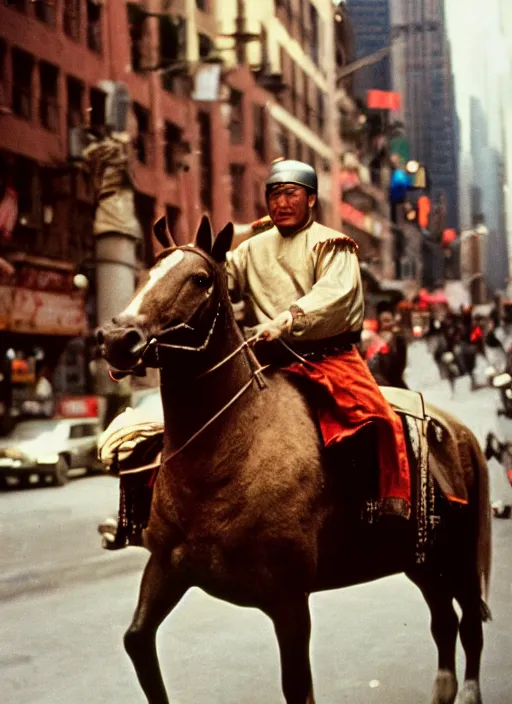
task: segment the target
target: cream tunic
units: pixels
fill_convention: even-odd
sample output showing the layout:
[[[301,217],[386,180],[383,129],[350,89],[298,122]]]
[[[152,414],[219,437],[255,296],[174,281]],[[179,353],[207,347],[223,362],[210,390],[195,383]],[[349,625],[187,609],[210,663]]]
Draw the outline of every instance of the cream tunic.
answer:
[[[253,307],[258,323],[268,322],[296,305],[305,314],[296,318],[291,333],[291,337],[309,340],[329,338],[341,333],[361,330],[363,324],[364,304],[359,264],[353,241],[347,237],[314,221],[310,226],[290,237],[283,237],[276,228],[255,236],[241,243],[237,249],[227,254],[227,270],[229,287],[235,294],[246,298]]]

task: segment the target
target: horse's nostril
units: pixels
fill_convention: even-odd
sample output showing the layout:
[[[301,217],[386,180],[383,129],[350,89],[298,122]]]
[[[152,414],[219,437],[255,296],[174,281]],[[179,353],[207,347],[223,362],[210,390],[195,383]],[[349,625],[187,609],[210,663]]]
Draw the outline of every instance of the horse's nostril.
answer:
[[[102,330],[98,330],[96,333],[96,338],[97,344],[101,346],[102,345],[104,344],[105,340],[104,334]]]
[[[143,337],[140,331],[136,329],[131,329],[126,333],[125,337],[125,341],[130,351],[135,353],[141,348],[143,341]]]

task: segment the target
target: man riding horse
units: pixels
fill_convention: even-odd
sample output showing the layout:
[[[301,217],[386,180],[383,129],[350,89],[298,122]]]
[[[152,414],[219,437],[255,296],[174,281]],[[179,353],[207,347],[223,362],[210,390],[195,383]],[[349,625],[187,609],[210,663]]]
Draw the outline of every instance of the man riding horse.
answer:
[[[317,174],[309,164],[293,160],[280,160],[272,165],[266,184],[266,199],[273,228],[245,241],[234,251],[227,254],[227,271],[231,297],[244,299],[255,324],[251,332],[257,340],[272,341],[281,338],[302,361],[289,366],[287,370],[305,377],[328,392],[334,403],[322,404],[318,411],[320,427],[325,446],[329,447],[354,435],[364,427],[373,424],[377,428],[380,469],[381,511],[406,517],[410,516],[410,477],[402,421],[384,398],[369,370],[354,345],[359,341],[363,323],[364,303],[356,243],[350,238],[315,221],[313,213],[317,198]]]

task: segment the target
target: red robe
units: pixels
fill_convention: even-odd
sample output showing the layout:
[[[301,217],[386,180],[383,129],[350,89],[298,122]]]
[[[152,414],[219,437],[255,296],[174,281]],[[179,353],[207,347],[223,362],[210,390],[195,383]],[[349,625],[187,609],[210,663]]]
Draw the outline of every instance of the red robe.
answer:
[[[379,445],[378,450],[380,465],[380,493],[383,512],[410,517],[411,489],[410,471],[402,421],[383,396],[377,384],[356,348],[336,356],[327,357],[318,362],[295,363],[286,370],[304,376],[325,388],[336,403],[335,411],[326,407],[318,409],[319,422],[325,446],[328,447],[353,435],[370,422],[375,422],[378,428]]]

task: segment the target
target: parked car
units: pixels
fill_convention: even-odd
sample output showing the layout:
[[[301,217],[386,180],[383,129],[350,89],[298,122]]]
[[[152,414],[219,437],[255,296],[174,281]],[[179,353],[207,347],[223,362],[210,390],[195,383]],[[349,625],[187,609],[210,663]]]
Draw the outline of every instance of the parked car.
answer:
[[[103,468],[97,457],[97,439],[101,429],[97,418],[66,418],[64,419],[43,419],[22,421],[6,436],[0,439],[0,481],[5,485],[11,480],[23,485],[28,483],[31,475],[36,474],[41,478],[49,478],[53,484],[61,486],[67,483],[69,470],[83,468],[90,472],[102,472]]]

